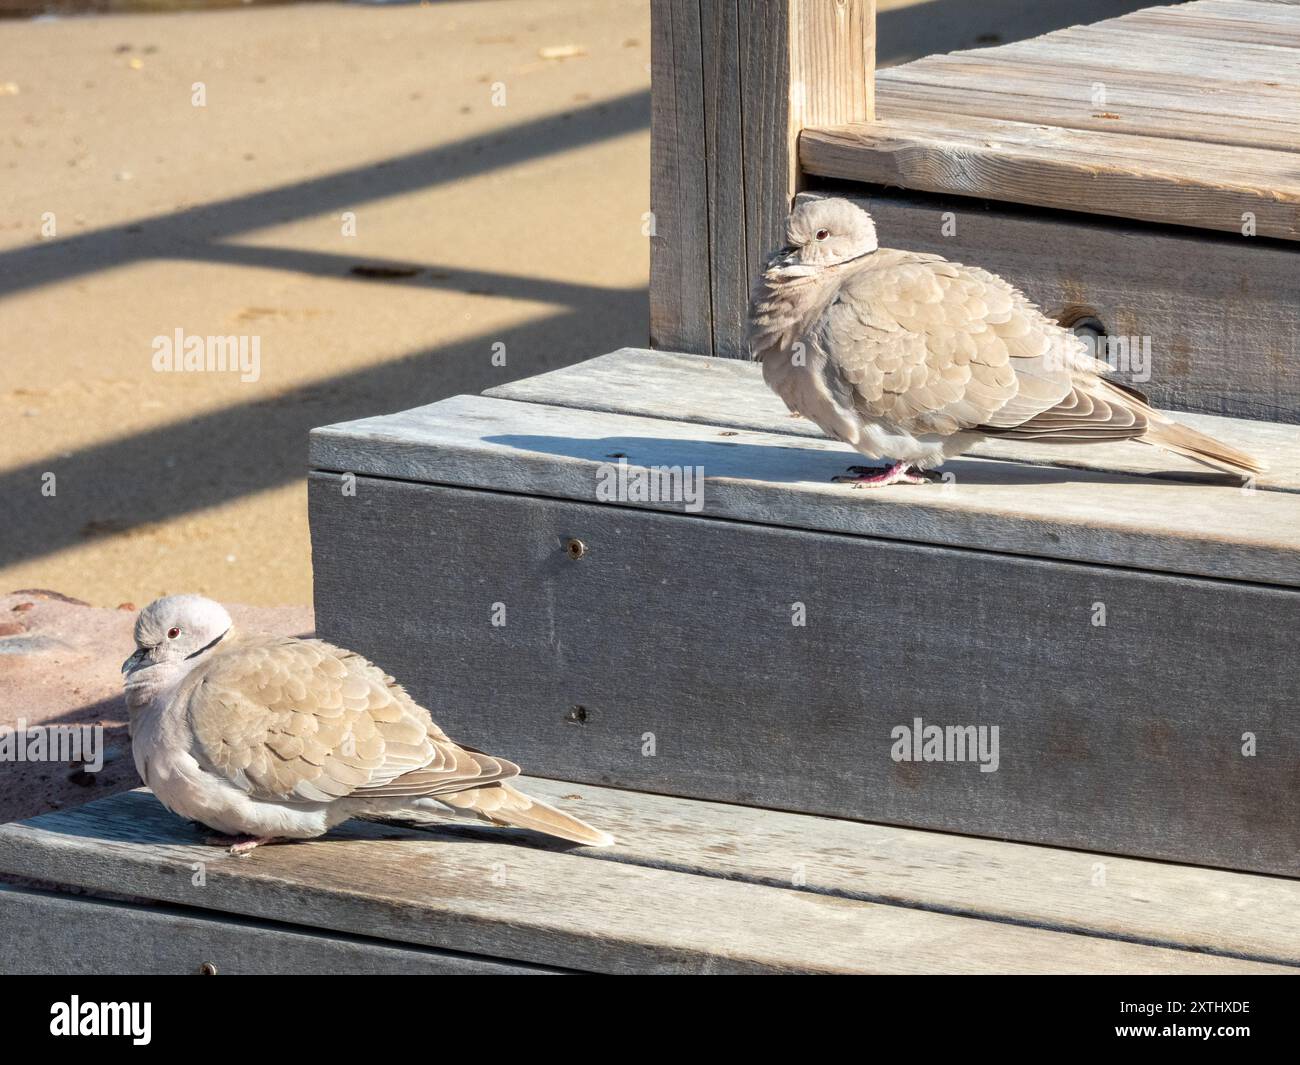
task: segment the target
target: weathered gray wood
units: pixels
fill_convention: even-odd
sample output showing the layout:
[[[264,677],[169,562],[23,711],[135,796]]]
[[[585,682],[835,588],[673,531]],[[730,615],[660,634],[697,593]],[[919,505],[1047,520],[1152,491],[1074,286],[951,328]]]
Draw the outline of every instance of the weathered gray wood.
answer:
[[[244,860],[195,844],[193,829],[161,808],[148,793],[136,792],[0,829],[0,871],[19,870],[57,882],[117,890],[192,906],[482,954],[522,958],[542,964],[616,972],[1080,972],[1241,973],[1295,972],[1287,967],[987,921],[597,859],[589,852],[562,853],[517,845],[487,831],[420,833],[363,824],[345,825],[321,841],[260,849]],[[206,886],[192,887],[192,864],[206,861]]]
[[[1247,214],[1254,218],[1258,235],[1300,240],[1300,177],[1295,172],[1292,153],[1087,130],[1077,130],[959,114],[942,114],[897,107],[880,115],[875,123],[805,130],[800,139],[800,155],[805,171],[825,177],[925,191],[967,196],[1238,233]]]
[[[1026,60],[1058,58],[1090,61],[1094,72],[1103,80],[1116,65],[1116,55],[1123,55],[1123,68],[1136,71],[1167,71],[1171,81],[1184,77],[1269,82],[1300,85],[1294,48],[1274,44],[1226,40],[1212,42],[1173,34],[1148,26],[1130,26],[1123,17],[1093,25],[1068,27],[1030,40],[1019,41],[988,50],[991,55]],[[1212,139],[1212,130],[1204,131]]]
[[[587,501],[597,500],[601,469],[611,470],[623,455],[632,467],[699,467],[704,474],[700,513],[712,517],[924,543],[1293,586],[1300,585],[1300,495],[1273,491],[1243,491],[1225,484],[1167,483],[1127,475],[967,458],[947,463],[951,483],[862,491],[831,481],[861,457],[837,442],[463,395],[403,413],[316,429],[311,433],[310,462],[317,469]],[[667,499],[628,502],[629,506],[681,512],[684,503]]]
[[[796,139],[803,126],[871,120],[875,0],[725,0],[656,0],[651,9],[657,55],[652,80],[652,202],[659,228],[652,246],[652,346],[736,357],[744,354],[747,294],[757,265],[779,243],[782,226],[800,177]]]
[[[792,417],[782,401],[763,384],[757,364],[685,354],[626,348],[590,360],[490,389],[484,394],[496,398],[658,418],[819,439],[825,436],[811,420]],[[1089,445],[1059,445],[991,439],[972,448],[971,455],[1017,462],[1194,479],[1208,475],[1204,466],[1151,447],[1126,442]],[[1256,481],[1261,490],[1300,492],[1300,429],[1293,425],[1182,413],[1179,420],[1264,458],[1271,468]]]
[[[536,493],[565,494],[542,470],[519,461],[516,482],[504,473],[492,492],[357,478],[355,497],[342,493],[340,477],[316,472],[309,481],[318,632],[373,658],[405,683],[454,737],[509,755],[540,775],[732,802],[1296,876],[1300,843],[1300,737],[1292,656],[1300,619],[1300,595],[1294,591],[818,533],[509,494],[527,484]],[[931,724],[999,726],[1002,767],[893,761],[891,731],[920,717]],[[771,520],[780,520],[778,494],[737,484]],[[602,438],[600,446],[634,453],[645,441],[621,435]],[[587,545],[577,562],[564,551],[570,537]],[[493,626],[494,604],[505,604],[507,624]],[[1242,753],[1253,735],[1258,753]]]
[[[714,270],[729,275],[745,306],[753,280],[772,251],[783,243],[785,219],[803,179],[798,157],[798,136],[805,127],[874,120],[875,0],[743,0],[739,6],[741,46],[735,121],[743,130],[743,174],[745,254],[738,259],[728,257],[724,234],[716,234],[712,242]],[[747,355],[743,312],[726,348],[713,353],[738,358]]]
[[[655,227],[651,239],[650,336],[653,346],[712,353],[709,338],[711,330],[710,280],[707,245],[699,236],[708,232],[708,193],[704,144],[705,128],[699,0],[652,0],[651,208]]]
[[[306,928],[213,916],[202,911],[139,905],[0,885],[0,975],[198,975],[206,965],[219,975],[268,974],[301,975],[395,974],[448,975],[536,974],[560,971],[336,935],[324,935]]]
[[[1101,84],[1095,69],[1066,49],[1066,56],[1030,61],[990,57],[978,52],[938,56],[880,73],[878,91],[882,114],[897,108],[921,108],[938,111],[957,109],[963,114],[1079,129],[1169,137],[1289,151],[1300,142],[1300,120],[1294,103],[1300,86],[1194,78],[1171,83],[1169,71],[1136,71],[1124,69],[1108,73]],[[1096,84],[1104,85],[1104,102],[1091,98]]]
[[[738,18],[738,0],[700,4],[699,16],[703,45],[703,70],[705,101],[705,139],[702,152],[706,163],[709,212],[707,228],[691,235],[698,254],[709,262],[711,331],[707,352],[733,355],[736,338],[744,335],[748,290],[742,270],[735,268],[746,261],[746,157],[744,134],[737,110],[741,83],[739,66],[744,25]],[[692,146],[683,146],[684,151],[693,152]]]
[[[527,791],[574,813],[595,816],[620,842],[611,859],[787,887],[800,883],[803,890],[1053,928],[1300,965],[1300,881],[849,821],[532,778],[527,781]]]

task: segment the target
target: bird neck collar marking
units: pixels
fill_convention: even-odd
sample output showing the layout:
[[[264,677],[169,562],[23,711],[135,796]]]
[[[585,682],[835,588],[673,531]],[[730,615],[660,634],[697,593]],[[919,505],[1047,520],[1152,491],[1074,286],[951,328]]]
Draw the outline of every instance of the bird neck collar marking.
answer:
[[[197,657],[212,648],[222,640],[230,630],[229,628],[205,645],[186,657],[186,661]]]
[[[834,270],[857,262],[875,253],[880,249],[874,248],[852,257],[833,264],[828,269]]]

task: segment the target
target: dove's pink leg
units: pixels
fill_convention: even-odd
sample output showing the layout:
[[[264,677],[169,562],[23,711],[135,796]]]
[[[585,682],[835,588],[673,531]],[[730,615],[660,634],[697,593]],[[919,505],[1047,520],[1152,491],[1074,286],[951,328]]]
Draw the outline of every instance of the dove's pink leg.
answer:
[[[849,467],[850,475],[833,477],[834,482],[852,484],[856,487],[881,487],[897,483],[918,484],[928,483],[929,479],[923,472],[915,470],[910,463],[900,462],[882,470],[871,467],[857,466]]]
[[[206,837],[204,841],[206,845],[213,846],[227,847],[232,855],[242,856],[247,854],[260,845],[268,844],[276,841],[276,837],[224,836],[217,833]]]

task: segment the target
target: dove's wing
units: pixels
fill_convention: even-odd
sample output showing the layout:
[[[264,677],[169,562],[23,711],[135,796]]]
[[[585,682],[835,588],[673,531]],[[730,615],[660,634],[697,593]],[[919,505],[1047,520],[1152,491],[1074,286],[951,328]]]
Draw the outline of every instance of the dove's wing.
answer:
[[[1061,440],[1133,437],[1146,429],[1140,414],[1110,394],[1095,394],[1095,374],[1106,366],[1089,356],[1081,341],[1045,316],[1008,282],[982,269],[951,263],[939,256],[880,249],[847,276],[811,338],[826,351],[830,387],[866,417],[916,433],[947,435],[966,429]]]
[[[187,681],[182,711],[193,735],[199,762],[258,799],[291,802],[324,802],[347,796],[365,797],[434,796],[513,777],[520,771],[515,764],[460,747],[449,739],[392,678],[360,656],[323,642],[255,635],[242,638],[195,669]]]

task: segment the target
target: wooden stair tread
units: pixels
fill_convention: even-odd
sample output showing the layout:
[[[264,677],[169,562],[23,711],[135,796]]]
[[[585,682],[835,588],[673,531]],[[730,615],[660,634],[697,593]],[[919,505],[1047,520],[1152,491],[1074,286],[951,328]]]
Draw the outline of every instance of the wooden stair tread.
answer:
[[[777,400],[759,399],[758,367],[701,359],[702,372],[716,375],[705,389],[699,378],[673,372],[673,359],[625,351],[482,397],[462,396],[405,412],[318,428],[310,436],[310,461],[313,469],[596,502],[599,469],[625,458],[630,467],[702,467],[705,478],[701,516],[1142,569],[1300,587],[1300,497],[1292,490],[1243,491],[1209,473],[1211,483],[1186,483],[1101,468],[1077,469],[975,456],[952,460],[943,469],[954,477],[952,484],[859,491],[831,480],[862,458],[845,445],[822,438],[738,427],[754,406],[769,421]],[[1295,429],[1237,425],[1280,444],[1281,489],[1293,487]],[[676,419],[700,391],[711,391],[714,408],[735,402],[734,417],[697,422]],[[614,406],[618,380],[658,410],[657,416],[585,409],[586,402]],[[681,513],[681,501],[646,501],[626,505]],[[539,387],[561,390],[572,407],[547,402]],[[654,390],[648,384],[655,360],[663,374]],[[502,398],[526,389],[533,402]],[[1140,455],[1127,461],[1143,465],[1154,460]]]
[[[1300,240],[1300,174],[1296,166],[1300,121],[1292,102],[1300,91],[1300,8],[1262,3],[1201,0],[1174,8],[1156,8],[1003,46],[924,58],[877,74],[877,122],[804,130],[799,142],[803,169],[819,176],[1240,233],[1246,211],[1254,215],[1259,236]],[[1093,86],[1101,86],[1105,96],[1094,99]]]
[[[1300,953],[1295,881],[984,841],[530,779],[524,787],[617,831],[621,844],[608,850],[568,850],[532,836],[462,825],[424,832],[354,821],[308,844],[265,847],[242,859],[202,844],[194,827],[166,811],[144,789],[0,828],[0,872],[230,914],[559,968],[645,972],[1293,972]],[[204,863],[205,884],[193,885],[195,863]]]

